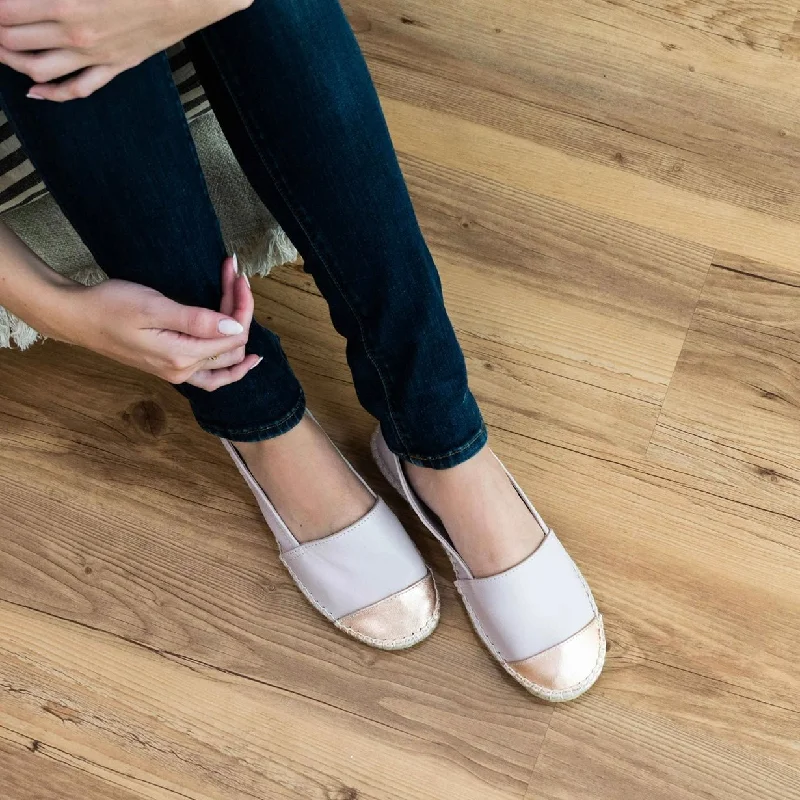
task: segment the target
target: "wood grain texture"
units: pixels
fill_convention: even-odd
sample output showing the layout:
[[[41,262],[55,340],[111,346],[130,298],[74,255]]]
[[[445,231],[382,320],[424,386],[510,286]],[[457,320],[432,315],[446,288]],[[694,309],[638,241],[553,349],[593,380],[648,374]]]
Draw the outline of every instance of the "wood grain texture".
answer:
[[[712,750],[704,738],[687,732],[657,716],[621,709],[614,703],[596,695],[585,703],[561,710],[555,715],[539,757],[527,800],[613,800],[624,797],[664,800],[725,797],[737,800],[749,800],[755,797],[779,800],[800,796],[800,770],[759,758],[736,747],[717,746]],[[581,754],[582,769],[574,769],[575,751]]]
[[[767,508],[800,524],[800,387],[800,316],[800,281],[795,272],[721,253],[716,255],[649,448],[649,457],[683,471],[696,485]]]
[[[37,740],[18,737],[6,727],[0,730],[0,784],[5,796],[17,800],[63,800],[68,797],[101,797],[110,800],[140,800],[141,794],[110,783],[85,770],[80,763],[67,764],[61,761],[61,753],[54,752]]]
[[[86,355],[97,371],[63,365],[49,386],[91,409],[90,416],[107,422],[96,433],[95,446],[82,440],[87,412],[77,411],[70,426],[68,409],[54,409],[46,427],[67,429],[77,441],[53,448],[38,423],[24,425],[23,397],[31,390],[21,378],[4,385],[4,404],[18,421],[4,448],[15,457],[2,461],[3,515],[9,528],[0,542],[2,597],[171,653],[175,653],[311,697],[325,707],[347,707],[351,713],[441,745],[440,756],[517,796],[523,791],[531,768],[530,754],[538,747],[551,711],[544,705],[520,710],[514,682],[498,678],[498,670],[477,645],[451,590],[444,598],[452,613],[428,646],[399,654],[381,653],[342,637],[306,603],[282,568],[253,501],[218,442],[195,428],[173,389],[150,381],[157,403],[142,386],[140,403],[151,402],[163,418],[154,435],[140,431],[128,409],[131,397],[121,404],[110,388],[116,382],[102,362]],[[52,370],[62,359],[63,346],[50,342],[14,364],[45,358]],[[316,411],[326,420],[326,404],[315,402],[320,391],[311,372],[301,373]],[[372,426],[362,411],[357,427],[359,440],[365,442]],[[150,447],[129,448],[138,436],[149,437]],[[369,474],[363,451],[355,461]],[[474,687],[482,683],[486,690],[475,694]],[[352,388],[346,402],[353,408]],[[447,646],[450,638],[463,645]]]
[[[443,0],[358,0],[345,6],[370,64],[423,229],[442,274],[446,298],[496,450],[564,541],[593,587],[607,624],[607,668],[592,692],[573,704],[550,707],[527,696],[481,649],[452,588],[449,565],[377,474],[366,449],[373,422],[358,406],[340,340],[311,278],[295,265],[255,284],[258,317],[278,333],[315,411],[334,439],[400,515],[437,573],[443,601],[443,621],[431,640],[405,653],[380,653],[341,636],[307,605],[282,568],[256,506],[218,442],[195,428],[184,401],[168,385],[52,341],[24,354],[0,351],[0,796],[9,800],[147,800],[270,798],[429,800],[443,798],[596,800],[800,798],[800,322],[800,67],[794,2],[615,0]]]
[[[360,3],[365,29],[361,40],[374,59],[373,70],[383,95],[496,129],[596,164],[690,191],[699,196],[797,221],[798,112],[795,94],[796,65],[652,16],[643,4],[577,1],[537,3],[535,8],[520,0],[486,6],[478,0],[471,0],[463,17],[460,5],[374,0]],[[615,195],[622,185],[611,179],[599,185]]]
[[[198,663],[119,640],[115,637],[3,603],[0,609],[0,655],[8,700],[0,709],[0,730],[24,731],[57,750],[66,750],[65,761],[83,761],[87,769],[110,783],[132,788],[145,797],[187,796],[197,798],[297,797],[440,798],[452,787],[452,774],[438,768],[439,760],[424,738],[404,735],[346,711],[341,711],[258,681],[247,680]],[[460,796],[477,799],[510,796],[506,791],[465,772],[458,786]]]

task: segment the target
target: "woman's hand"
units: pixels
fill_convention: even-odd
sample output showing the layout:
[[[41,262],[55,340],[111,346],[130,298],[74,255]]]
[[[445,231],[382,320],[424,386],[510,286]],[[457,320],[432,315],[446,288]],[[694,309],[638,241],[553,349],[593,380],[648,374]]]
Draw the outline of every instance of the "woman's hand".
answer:
[[[253,0],[0,0],[0,61],[32,78],[34,82],[29,97],[61,101],[88,96],[107,83],[118,74],[202,28],[250,5]],[[60,83],[50,83],[79,70],[78,74]]]
[[[244,355],[253,313],[253,297],[246,277],[236,275],[235,260],[228,258],[223,265],[223,295],[220,313],[208,309],[181,305],[154,290],[135,283],[112,279],[91,287],[74,284],[63,287],[64,301],[57,304],[58,312],[48,314],[48,321],[42,332],[51,337],[87,348],[120,362],[158,376],[172,383],[187,383],[211,391],[239,380],[262,360],[258,355]]]
[[[257,355],[244,355],[254,308],[248,278],[237,274],[235,257],[225,259],[222,266],[222,294],[220,311],[182,305],[147,287],[120,280],[109,280],[92,287],[87,287],[59,274],[46,265],[7,225],[0,221],[0,304],[46,336],[82,346],[175,383],[188,383],[210,391],[239,380],[262,360]]]

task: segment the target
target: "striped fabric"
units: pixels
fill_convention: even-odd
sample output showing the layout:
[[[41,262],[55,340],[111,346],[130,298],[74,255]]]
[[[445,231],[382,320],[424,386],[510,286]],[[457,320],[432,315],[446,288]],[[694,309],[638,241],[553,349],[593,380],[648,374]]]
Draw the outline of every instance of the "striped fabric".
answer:
[[[0,110],[0,214],[12,208],[32,201],[44,195],[47,191],[33,166],[24,153],[5,115]],[[209,105],[184,45],[180,43],[167,50],[175,82],[178,89],[188,118],[193,119],[208,110]]]

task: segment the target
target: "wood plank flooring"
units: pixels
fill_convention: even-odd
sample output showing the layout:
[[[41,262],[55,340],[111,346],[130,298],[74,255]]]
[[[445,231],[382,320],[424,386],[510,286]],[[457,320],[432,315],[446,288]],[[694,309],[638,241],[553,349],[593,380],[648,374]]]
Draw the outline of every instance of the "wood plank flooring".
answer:
[[[165,384],[52,341],[23,354],[0,350],[0,796],[9,800],[223,800],[289,798],[320,800],[701,800],[799,800],[800,780],[800,15],[789,0],[495,0],[359,0],[345,4],[374,76],[424,231],[441,271],[445,294],[496,449],[583,568],[605,616],[609,645],[607,668],[592,691],[574,703],[550,707],[527,696],[480,648],[452,588],[445,562],[375,473],[366,450],[372,423],[355,399],[340,340],[312,283],[299,267],[285,267],[255,286],[259,317],[279,333],[312,404],[333,437],[397,510],[440,575],[444,619],[433,637],[417,649],[395,654],[373,651],[339,635],[305,603],[281,567],[252,499],[216,440],[195,428],[183,400]]]

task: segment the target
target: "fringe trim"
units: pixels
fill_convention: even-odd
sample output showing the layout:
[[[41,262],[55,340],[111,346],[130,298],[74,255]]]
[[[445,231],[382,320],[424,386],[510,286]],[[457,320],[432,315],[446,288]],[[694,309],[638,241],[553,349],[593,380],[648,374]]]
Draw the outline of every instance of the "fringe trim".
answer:
[[[266,277],[275,266],[279,266],[296,261],[299,253],[281,228],[276,227],[259,232],[239,242],[228,242],[228,251],[237,253],[241,265],[248,276],[257,276]],[[26,323],[0,305],[0,348],[10,348],[15,345],[19,350],[24,351],[37,342],[46,338]],[[107,279],[107,276],[97,265],[93,265],[70,274],[71,278],[88,286],[95,285]]]

